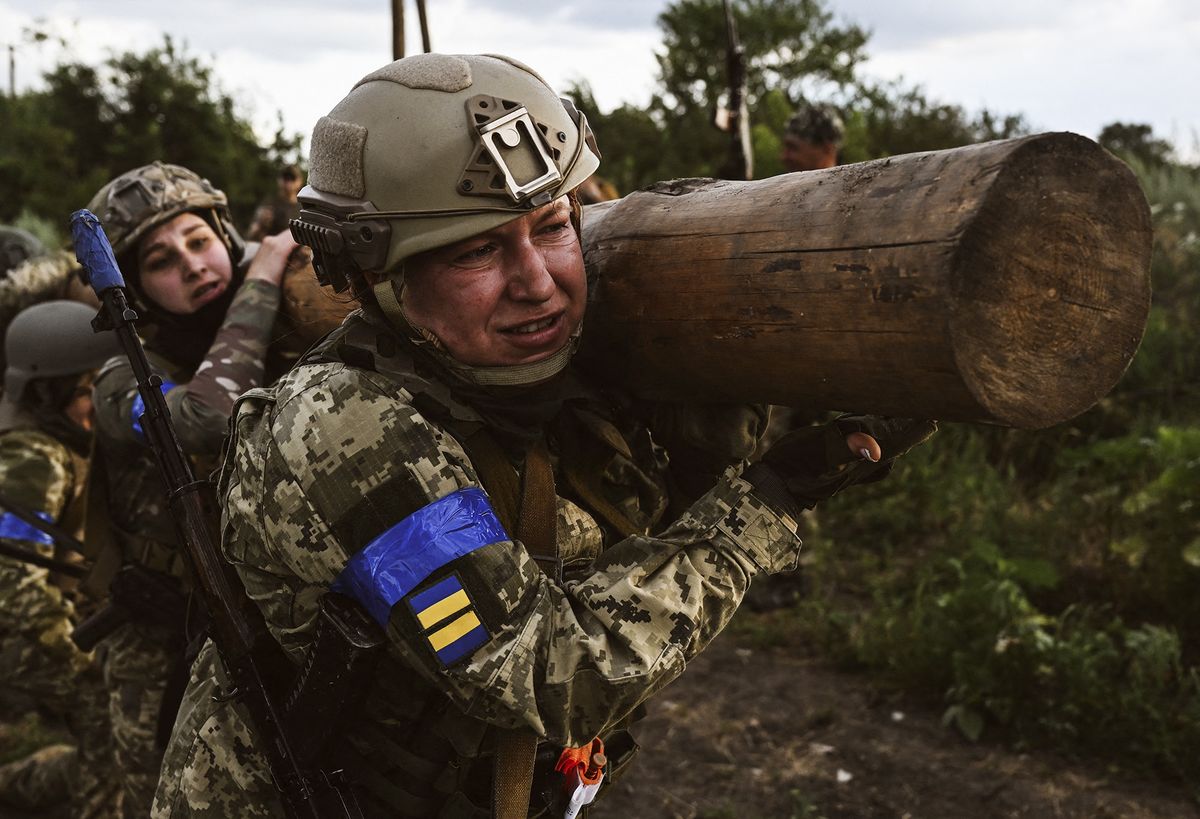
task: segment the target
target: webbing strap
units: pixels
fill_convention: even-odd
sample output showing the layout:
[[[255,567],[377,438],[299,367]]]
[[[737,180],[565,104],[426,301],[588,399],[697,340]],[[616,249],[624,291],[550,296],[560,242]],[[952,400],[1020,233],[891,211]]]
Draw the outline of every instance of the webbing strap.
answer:
[[[120,547],[113,536],[107,472],[102,452],[93,439],[90,452],[88,476],[81,501],[84,507],[84,542],[93,559],[91,571],[82,584],[87,595],[95,600],[105,600],[108,596],[111,582],[122,564],[122,555]]]
[[[527,819],[530,802],[538,738],[529,728],[504,729],[498,732],[495,750],[495,763],[493,775],[493,816],[499,819]]]
[[[521,506],[520,489],[518,475],[500,446],[486,428],[480,428],[464,440],[463,444],[483,486],[505,530],[512,535],[516,533]]]
[[[557,504],[553,471],[545,440],[540,438],[526,456],[523,477],[521,503],[517,527],[518,537],[531,554],[540,557],[557,558],[556,522]]]
[[[557,558],[556,517],[557,504],[552,466],[544,440],[539,440],[526,456],[519,498],[515,473],[499,446],[486,430],[481,429],[469,438],[467,450],[501,520],[534,557]],[[499,819],[524,819],[528,815],[538,737],[528,728],[498,730],[495,752],[493,778],[493,815]]]

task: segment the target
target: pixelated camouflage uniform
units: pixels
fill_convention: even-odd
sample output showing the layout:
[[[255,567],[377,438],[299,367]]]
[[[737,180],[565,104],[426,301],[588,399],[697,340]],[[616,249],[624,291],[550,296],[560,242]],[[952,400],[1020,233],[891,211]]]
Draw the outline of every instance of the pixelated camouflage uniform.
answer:
[[[174,578],[184,577],[184,557],[179,553],[177,528],[168,508],[165,488],[137,418],[141,403],[131,365],[123,358],[114,358],[99,372],[95,387],[98,450],[104,474],[112,525],[122,562],[137,563]],[[240,286],[202,363],[192,372],[158,355],[151,356],[155,371],[163,378],[166,401],[182,448],[193,458],[201,475],[215,463],[235,399],[240,393],[263,383],[265,360],[281,292],[275,284],[251,279]],[[148,816],[158,778],[162,752],[157,736],[160,710],[170,674],[178,666],[186,640],[178,627],[148,622],[129,622],[103,641],[104,666],[118,769],[125,795],[126,816]]]
[[[368,690],[354,697],[362,709],[333,740],[332,759],[359,784],[367,816],[487,817],[496,728],[529,728],[542,739],[552,767],[562,747],[612,735],[646,699],[669,682],[727,624],[753,576],[794,566],[799,548],[794,517],[760,498],[733,468],[664,530],[668,459],[621,402],[594,392],[568,370],[566,400],[534,430],[545,429],[556,472],[558,550],[564,568],[561,581],[542,571],[524,547],[507,535],[439,565],[399,601],[376,599],[359,586],[360,599],[387,625],[387,650]],[[479,406],[464,402],[441,381],[418,373],[411,348],[374,310],[364,307],[274,387],[249,394],[239,404],[219,486],[222,509],[222,547],[286,653],[298,664],[310,649],[320,597],[394,533],[467,495],[476,496],[481,478],[459,438],[486,423],[501,442],[511,441]],[[154,817],[283,816],[240,704],[211,696],[229,683],[211,644],[199,657],[167,751]],[[444,583],[461,586],[480,625],[471,652],[446,663],[419,618],[418,601]],[[442,548],[436,539],[409,543],[414,553]],[[610,771],[632,752],[612,746]],[[755,442],[751,435],[735,454],[747,455]],[[634,534],[620,536],[622,517]]]
[[[91,654],[80,651],[69,637],[75,625],[74,606],[49,579],[48,569],[0,556],[0,687],[20,692],[65,720],[78,744],[78,777],[72,798],[78,808],[95,799],[112,767],[106,701],[98,666]],[[21,425],[0,433],[0,485],[8,498],[47,520],[73,528],[82,522],[81,497],[87,474],[86,458],[51,435],[31,425]],[[55,553],[52,538],[0,508],[0,536],[7,544],[51,556]],[[60,801],[67,795],[58,789],[62,778],[51,773],[62,768],[36,759],[23,776],[26,801],[37,801],[30,789],[45,801]]]

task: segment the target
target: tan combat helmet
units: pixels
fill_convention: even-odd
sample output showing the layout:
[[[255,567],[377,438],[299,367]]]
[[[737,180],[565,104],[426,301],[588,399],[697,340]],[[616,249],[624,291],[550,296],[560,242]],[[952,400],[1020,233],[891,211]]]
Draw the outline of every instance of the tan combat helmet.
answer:
[[[126,263],[136,248],[138,241],[152,229],[182,213],[195,212],[207,221],[228,249],[234,268],[239,263],[244,252],[244,242],[234,227],[225,194],[199,175],[182,166],[157,162],[123,173],[102,187],[87,206],[99,219],[118,259],[122,264],[125,274],[136,282],[136,271]]]
[[[421,252],[468,238],[517,218],[575,189],[599,166],[599,153],[585,119],[569,102],[560,99],[539,75],[518,61],[504,56],[419,54],[396,61],[364,77],[328,115],[319,120],[312,134],[309,183],[300,193],[301,216],[291,224],[296,240],[313,248],[319,278],[339,291],[348,288],[347,272],[371,271],[396,279],[404,259]]]

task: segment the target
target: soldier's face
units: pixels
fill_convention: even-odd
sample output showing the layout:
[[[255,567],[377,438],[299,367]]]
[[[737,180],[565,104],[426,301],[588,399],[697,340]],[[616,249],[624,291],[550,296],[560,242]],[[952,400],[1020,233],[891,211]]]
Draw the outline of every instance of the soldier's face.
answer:
[[[823,169],[833,167],[837,164],[837,146],[832,142],[816,143],[798,137],[792,134],[788,134],[784,137],[781,155],[781,162],[787,171],[791,172]]]
[[[423,253],[405,263],[404,307],[409,320],[433,332],[454,359],[473,366],[501,366],[530,363],[545,359],[562,348],[581,324],[586,304],[586,281],[580,242],[570,221],[571,210],[566,196],[521,218],[461,242]]]
[[[230,286],[232,267],[227,248],[205,220],[193,213],[184,213],[152,230],[138,243],[137,260],[142,291],[159,306],[173,313],[184,315],[192,314],[221,295]]]

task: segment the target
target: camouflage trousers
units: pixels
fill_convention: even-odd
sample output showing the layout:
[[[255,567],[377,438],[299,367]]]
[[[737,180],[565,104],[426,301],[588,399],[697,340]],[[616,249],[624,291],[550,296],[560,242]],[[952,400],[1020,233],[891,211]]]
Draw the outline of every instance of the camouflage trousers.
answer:
[[[222,819],[235,816],[257,819],[283,819],[284,815],[264,758],[256,749],[248,726],[235,701],[213,699],[229,684],[218,662],[215,646],[210,641],[204,647],[192,667],[191,678],[177,717],[162,768],[162,775],[154,802],[153,819]]]
[[[117,776],[123,796],[123,817],[145,819],[150,813],[162,761],[162,749],[158,741],[158,727],[162,702],[168,679],[178,659],[178,651],[168,650],[169,637],[161,628],[130,622],[102,641],[104,680],[107,691]]]
[[[0,557],[0,688],[23,695],[46,711],[62,719],[79,747],[72,759],[69,790],[64,791],[60,785],[46,788],[46,796],[57,802],[69,797],[76,806],[89,803],[97,792],[103,790],[111,776],[112,754],[106,695],[99,667],[92,655],[80,651],[70,639],[75,619],[74,607],[49,580],[46,570]],[[24,760],[23,775],[12,782],[59,782],[62,768],[58,755],[49,754]],[[44,776],[35,771],[40,764],[48,766]]]

